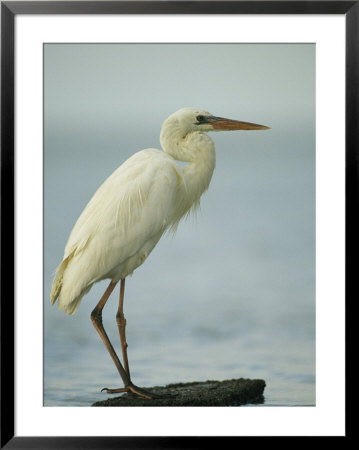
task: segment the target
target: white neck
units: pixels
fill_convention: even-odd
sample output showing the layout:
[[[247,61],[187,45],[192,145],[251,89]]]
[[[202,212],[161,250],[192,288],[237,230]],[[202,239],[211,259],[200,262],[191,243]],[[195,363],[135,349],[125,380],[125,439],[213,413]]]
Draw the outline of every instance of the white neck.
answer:
[[[178,169],[181,174],[183,182],[179,191],[178,201],[181,217],[188,212],[191,208],[199,205],[200,197],[208,188],[215,166],[215,148],[214,143],[207,134],[200,132],[193,132],[184,137],[180,133],[179,129],[177,133],[172,131],[170,135],[166,133],[161,133],[161,144],[165,152],[172,156],[176,160],[188,162],[187,165]]]

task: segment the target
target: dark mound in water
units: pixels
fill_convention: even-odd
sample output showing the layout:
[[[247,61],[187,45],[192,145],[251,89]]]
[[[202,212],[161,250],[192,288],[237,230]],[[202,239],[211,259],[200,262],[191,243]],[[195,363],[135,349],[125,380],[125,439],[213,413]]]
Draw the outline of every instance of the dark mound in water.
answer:
[[[263,395],[265,384],[264,380],[241,379],[236,379],[221,381],[216,381],[196,382],[172,384],[162,387],[157,387],[145,388],[148,392],[163,396],[162,398],[150,399],[140,398],[132,394],[127,394],[94,403],[92,406],[175,406],[238,406],[250,403],[263,403],[264,399]]]

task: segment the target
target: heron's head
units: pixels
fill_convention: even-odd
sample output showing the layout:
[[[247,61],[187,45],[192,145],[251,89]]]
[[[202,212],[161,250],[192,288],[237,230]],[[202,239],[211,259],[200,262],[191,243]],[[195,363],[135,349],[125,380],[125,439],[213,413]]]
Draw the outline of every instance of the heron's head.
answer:
[[[219,117],[213,115],[207,111],[196,108],[186,107],[179,110],[166,119],[163,125],[163,129],[175,129],[181,133],[182,137],[184,137],[188,134],[194,132],[224,131],[235,130],[262,130],[269,129],[269,127],[262,125]]]
[[[250,130],[264,130],[269,128],[269,127],[252,123],[228,119],[215,116],[207,111],[191,107],[187,107],[179,110],[167,118],[163,123],[160,136],[160,140],[163,150],[170,154],[176,159],[182,161],[189,161],[194,159],[199,149],[207,149],[208,146],[214,148],[214,143],[208,136],[204,137],[204,133],[211,131]],[[207,142],[207,147],[204,143]]]

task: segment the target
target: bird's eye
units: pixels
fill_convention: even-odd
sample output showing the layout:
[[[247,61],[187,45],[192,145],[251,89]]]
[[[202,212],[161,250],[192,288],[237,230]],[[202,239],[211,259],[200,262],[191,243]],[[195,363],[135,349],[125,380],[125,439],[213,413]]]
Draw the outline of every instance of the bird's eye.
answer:
[[[198,115],[196,118],[196,119],[198,122],[202,122],[204,120],[204,116],[202,115]]]

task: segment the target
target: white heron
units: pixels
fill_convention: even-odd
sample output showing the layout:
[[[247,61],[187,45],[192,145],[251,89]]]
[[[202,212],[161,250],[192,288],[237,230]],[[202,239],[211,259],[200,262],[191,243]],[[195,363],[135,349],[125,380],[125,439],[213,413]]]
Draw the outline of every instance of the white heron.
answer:
[[[123,312],[125,278],[144,262],[166,230],[175,230],[180,220],[199,205],[201,195],[207,190],[215,167],[215,144],[206,133],[210,131],[233,130],[264,130],[270,127],[252,123],[217,117],[206,111],[190,107],[180,109],[165,120],[160,133],[160,142],[163,150],[149,148],[136,153],[115,170],[95,193],[76,222],[66,245],[63,259],[56,271],[52,286],[51,297],[52,305],[58,298],[58,307],[68,314],[75,314],[83,296],[90,290],[94,283],[104,279],[111,279],[108,287],[91,314],[92,322],[108,350],[116,366],[124,384],[124,388],[112,389],[105,388],[107,393],[130,392],[146,398],[152,398],[157,396],[134,385],[131,379],[127,354],[127,345],[125,333],[126,322]],[[102,322],[102,311],[111,293],[120,280],[119,306],[116,317],[120,336],[123,364],[120,361],[104,329]],[[186,162],[186,165],[179,165],[176,161]]]

